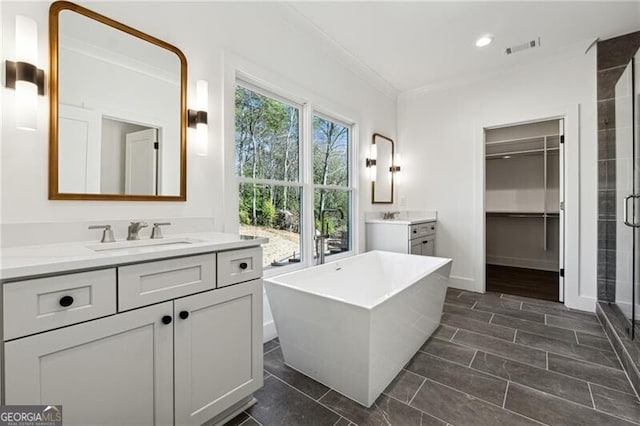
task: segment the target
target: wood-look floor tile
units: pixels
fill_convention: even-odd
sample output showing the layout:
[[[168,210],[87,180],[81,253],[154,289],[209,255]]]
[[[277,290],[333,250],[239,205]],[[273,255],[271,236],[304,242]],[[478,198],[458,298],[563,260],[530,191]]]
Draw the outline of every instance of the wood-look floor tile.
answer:
[[[610,343],[608,338],[604,337],[594,336],[595,335],[580,332],[576,332],[577,338],[579,344],[593,347],[604,350],[613,351],[613,348]]]
[[[345,417],[341,417],[338,421],[334,426],[348,426],[352,424],[349,420],[344,418]]]
[[[507,317],[500,315],[494,315],[491,320],[491,324],[501,325],[511,327],[534,334],[552,338],[569,342],[577,343],[574,331],[557,327],[553,327],[536,322],[518,319],[511,317]]]
[[[273,339],[269,341],[268,341],[263,344],[263,353],[265,353],[279,346],[279,341],[276,340],[278,339]]]
[[[505,379],[514,382],[528,386],[538,390],[576,402],[586,406],[592,406],[591,397],[588,385],[586,381],[575,379],[556,373],[493,355],[479,351],[470,367]]]
[[[480,310],[501,315],[544,324],[545,320],[544,314],[534,312],[519,310],[519,303],[505,299],[498,299],[494,301],[480,301],[475,305],[474,310]],[[513,307],[514,302],[517,307]]]
[[[463,290],[456,289],[454,288],[448,287],[446,291],[446,296],[454,297],[458,297],[463,291]]]
[[[411,400],[424,381],[424,377],[417,375],[416,374],[406,370],[402,370],[387,387],[383,393],[396,399],[402,402],[407,403]]]
[[[326,395],[321,398],[320,402],[342,416],[359,425],[378,425],[417,426],[421,425],[422,415],[418,410],[384,395],[380,396],[371,407],[367,408],[332,390]]]
[[[606,388],[594,384],[590,384],[596,409],[640,424],[640,402],[635,395],[620,392]]]
[[[547,315],[547,325],[554,326],[574,330],[600,337],[606,337],[604,330],[600,324],[567,318],[554,316],[552,315]]]
[[[466,331],[467,330],[459,330],[451,341],[456,343],[507,358],[542,368],[546,367],[546,354],[544,351],[494,338],[488,336]]]
[[[465,318],[474,319],[472,320],[488,323],[492,315],[491,313],[487,312],[472,310],[472,309],[449,304],[445,302],[443,308],[443,312],[457,315]]]
[[[584,380],[624,392],[633,393],[631,386],[624,372],[619,370],[604,367],[591,363],[581,361],[550,353],[548,355],[548,366],[549,370]]]
[[[447,295],[445,298],[445,303],[451,305],[457,306],[469,309],[473,306],[476,302],[472,300],[460,299],[457,297]]]
[[[507,294],[502,294],[501,297],[502,298],[513,300],[529,304],[544,306],[557,309],[564,310],[570,310],[563,304],[558,302],[538,299],[527,297],[515,295]]]
[[[536,422],[464,393],[430,380],[427,380],[413,399],[411,405],[423,411],[457,426],[474,426],[483,425],[500,426],[539,425]]]
[[[434,337],[445,340],[450,340],[453,336],[457,330],[457,328],[451,327],[444,325],[441,324],[434,332],[431,337]]]
[[[431,338],[421,347],[420,351],[434,355],[439,357],[465,366],[469,365],[476,351],[475,349],[470,348],[446,341]]]
[[[475,397],[497,405],[501,405],[504,399],[507,381],[488,375],[484,373],[419,352],[414,357],[407,367],[407,370]]]
[[[587,407],[523,386],[514,383],[510,383],[505,402],[505,408],[550,425],[582,426],[587,425],[607,426],[610,425],[630,425],[630,423],[618,418],[610,416]]]
[[[544,305],[529,303],[523,303],[522,310],[541,313],[574,320],[590,323],[596,325],[601,325],[594,313],[589,312],[570,310],[563,305],[555,302],[553,305]]]
[[[498,338],[508,341],[513,341],[515,329],[498,325],[496,325],[478,321],[458,315],[445,312],[442,317],[441,321],[442,323],[451,327],[458,327],[458,328]]]
[[[516,343],[524,345],[557,354],[567,356],[572,358],[603,365],[607,367],[621,369],[621,367],[615,353],[577,344],[578,343],[570,343],[524,332],[518,332],[516,339]]]
[[[264,426],[297,426],[304,425],[333,426],[340,417],[336,414],[273,376],[266,379],[263,387],[253,394],[258,403],[248,409],[248,413]]]
[[[281,379],[285,382],[315,399],[319,398],[326,393],[330,388],[297,371],[284,364],[284,361],[281,348],[277,348],[264,355],[264,366],[265,370]]]

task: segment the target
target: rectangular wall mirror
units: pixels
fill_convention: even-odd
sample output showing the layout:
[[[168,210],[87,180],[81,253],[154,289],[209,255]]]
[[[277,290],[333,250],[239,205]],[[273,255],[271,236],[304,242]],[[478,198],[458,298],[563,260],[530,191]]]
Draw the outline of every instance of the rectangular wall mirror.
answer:
[[[394,173],[391,171],[394,164],[394,143],[392,139],[376,133],[374,134],[372,143],[376,148],[376,164],[375,179],[372,183],[372,204],[392,204],[394,195]]]
[[[73,3],[61,1],[52,4],[49,15],[51,67],[50,74],[50,158],[49,199],[186,201],[186,58],[176,47]]]

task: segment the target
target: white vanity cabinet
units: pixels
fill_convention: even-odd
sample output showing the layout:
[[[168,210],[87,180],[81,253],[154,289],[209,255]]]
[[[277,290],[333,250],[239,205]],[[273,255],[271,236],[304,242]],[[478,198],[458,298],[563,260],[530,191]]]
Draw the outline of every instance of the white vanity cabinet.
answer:
[[[173,327],[162,322],[163,316],[172,314],[172,301],[157,305],[15,340],[5,343],[5,405],[34,404],[62,404],[64,425],[153,425],[170,425],[173,421]]]
[[[366,221],[366,243],[367,251],[372,250],[379,250],[418,255],[429,256],[435,256],[436,230],[436,221],[432,219],[394,220],[371,219]]]
[[[122,265],[100,270],[64,274],[4,283],[3,339],[4,343],[4,389],[3,404],[62,404],[64,425],[197,425],[220,422],[252,403],[252,393],[263,385],[261,248],[249,248]],[[226,265],[229,260],[245,259],[250,253],[251,273],[234,275],[236,282],[217,289],[216,270],[244,270],[241,265]],[[28,308],[18,319],[34,317],[38,318],[19,326],[6,314],[20,312],[20,306],[6,306],[7,301],[19,301]],[[38,312],[39,303],[46,308],[46,312]]]
[[[262,279],[230,286],[225,288],[175,300],[174,304],[175,330],[175,418],[178,425],[201,424],[216,416],[262,386],[262,332],[255,332],[262,329]]]

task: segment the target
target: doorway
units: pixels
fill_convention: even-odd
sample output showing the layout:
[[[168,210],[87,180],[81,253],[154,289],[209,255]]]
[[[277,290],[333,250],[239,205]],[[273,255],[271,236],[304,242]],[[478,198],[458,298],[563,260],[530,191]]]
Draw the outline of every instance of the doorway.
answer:
[[[564,301],[564,214],[563,210],[564,190],[564,119],[555,119],[543,121],[485,129],[485,211],[486,237],[485,241],[486,291],[560,302]]]

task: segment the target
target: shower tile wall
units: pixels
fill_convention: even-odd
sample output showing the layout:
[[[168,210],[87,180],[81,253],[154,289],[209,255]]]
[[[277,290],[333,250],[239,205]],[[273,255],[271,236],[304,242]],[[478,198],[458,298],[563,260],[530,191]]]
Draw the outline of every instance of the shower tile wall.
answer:
[[[598,300],[615,302],[616,262],[616,210],[617,206],[616,197],[616,157],[615,134],[615,100],[614,89],[617,82],[624,71],[626,66],[640,46],[640,31],[607,40],[598,43],[597,48],[598,149]]]

